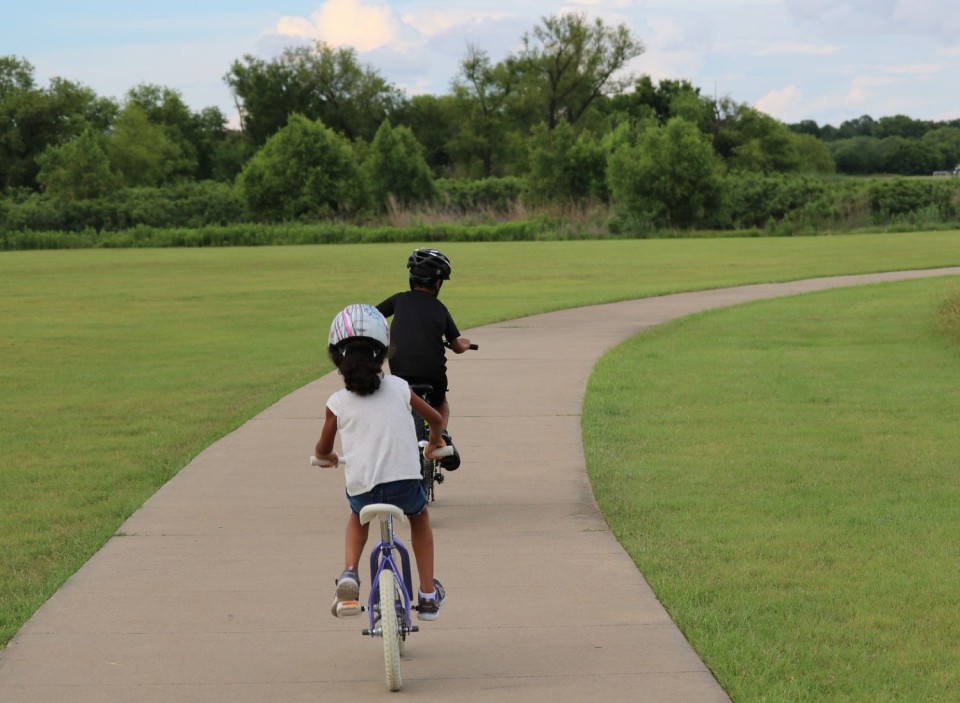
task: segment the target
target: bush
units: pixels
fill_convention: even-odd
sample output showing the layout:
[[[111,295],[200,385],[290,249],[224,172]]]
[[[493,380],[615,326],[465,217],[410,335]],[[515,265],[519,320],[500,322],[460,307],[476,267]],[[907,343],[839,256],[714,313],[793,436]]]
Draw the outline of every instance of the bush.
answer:
[[[266,220],[277,221],[320,218],[338,214],[356,213],[366,209],[368,200],[367,186],[357,165],[356,156],[348,140],[316,121],[311,121],[301,115],[290,115],[287,125],[271,137],[246,165],[237,180],[240,191],[251,213]]]
[[[622,146],[611,154],[607,171],[612,199],[616,206],[628,216],[642,221],[649,220],[657,226],[682,227],[701,226],[719,211],[722,194],[721,165],[710,143],[694,124],[680,118],[671,118],[664,127],[645,131],[640,136],[637,146]]]
[[[873,181],[869,187],[869,206],[877,221],[886,221],[903,215],[920,213],[930,209],[934,210],[935,216],[943,220],[957,219],[958,211],[958,200],[960,200],[960,182],[954,179],[931,179],[892,178]]]
[[[431,171],[423,155],[424,150],[409,128],[404,126],[392,127],[389,121],[384,121],[372,141],[364,164],[368,182],[371,187],[373,197],[378,207],[385,208],[391,200],[402,207],[431,202],[436,194]]]

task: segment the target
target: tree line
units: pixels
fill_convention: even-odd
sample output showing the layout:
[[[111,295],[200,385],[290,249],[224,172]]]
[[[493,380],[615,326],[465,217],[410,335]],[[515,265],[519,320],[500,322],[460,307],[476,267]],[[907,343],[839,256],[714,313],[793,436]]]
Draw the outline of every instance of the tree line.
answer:
[[[687,80],[660,80],[623,73],[626,65],[644,51],[641,41],[623,24],[613,26],[579,13],[543,18],[505,59],[495,63],[480,46],[469,46],[447,94],[407,96],[349,49],[322,44],[289,48],[270,60],[247,55],[233,62],[224,77],[235,98],[241,129],[229,129],[227,117],[215,106],[194,113],[174,88],[138,84],[118,102],[61,77],[39,87],[27,59],[0,55],[0,229],[117,229],[147,222],[179,225],[186,212],[192,225],[368,217],[391,209],[444,203],[466,208],[520,200],[529,205],[601,203],[613,205],[635,223],[670,227],[733,226],[744,219],[729,210],[745,183],[846,174],[923,175],[960,164],[960,122],[926,122],[898,115],[874,120],[866,115],[834,127],[809,121],[788,125],[731,98],[711,98]]]

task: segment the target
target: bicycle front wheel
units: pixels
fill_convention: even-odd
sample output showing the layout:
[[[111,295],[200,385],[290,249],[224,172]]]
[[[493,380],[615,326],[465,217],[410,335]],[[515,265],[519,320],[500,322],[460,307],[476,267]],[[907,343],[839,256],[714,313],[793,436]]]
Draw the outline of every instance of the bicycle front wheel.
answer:
[[[397,586],[394,573],[390,570],[384,570],[381,574],[379,582],[380,614],[385,666],[385,683],[389,691],[399,691],[402,685],[400,666],[400,640],[401,636],[399,619],[396,606]]]
[[[422,448],[420,454],[421,482],[428,502],[434,501],[434,462],[427,458]],[[423,419],[415,414],[415,423],[418,442],[426,441],[428,438],[428,428]]]

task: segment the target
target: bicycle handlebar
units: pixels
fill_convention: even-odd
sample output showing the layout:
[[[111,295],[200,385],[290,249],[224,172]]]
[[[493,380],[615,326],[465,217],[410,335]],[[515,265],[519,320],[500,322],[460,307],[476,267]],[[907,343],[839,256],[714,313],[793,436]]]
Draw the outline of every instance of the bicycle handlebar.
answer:
[[[451,445],[446,445],[439,448],[428,458],[437,459],[452,456],[454,452],[454,447]],[[422,448],[426,447],[428,441],[422,440],[418,444]]]
[[[318,459],[314,456],[310,456],[310,466],[318,466],[324,468],[329,468],[333,467],[332,462]],[[340,456],[338,459],[338,466],[344,466],[346,462],[344,457]]]
[[[455,449],[450,445],[446,445],[436,450],[430,458],[435,459],[439,459],[453,455]],[[310,456],[310,466],[317,466],[323,468],[331,468],[333,463],[319,459],[314,456]],[[340,468],[346,465],[346,457],[339,455],[337,464]],[[425,447],[427,443],[425,440],[418,443],[421,447]]]
[[[478,350],[479,348],[478,344],[474,343],[471,343],[468,348],[470,350]],[[449,348],[453,348],[450,342],[445,340],[443,343],[445,347]]]

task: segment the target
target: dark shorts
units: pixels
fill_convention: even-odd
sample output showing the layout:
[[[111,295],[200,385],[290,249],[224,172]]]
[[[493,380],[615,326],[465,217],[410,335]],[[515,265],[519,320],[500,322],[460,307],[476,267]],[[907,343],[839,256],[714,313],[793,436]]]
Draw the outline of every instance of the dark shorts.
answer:
[[[408,479],[376,485],[370,492],[347,497],[353,512],[359,514],[362,508],[369,504],[380,503],[392,504],[398,507],[408,516],[416,516],[422,513],[427,504],[427,498],[421,483],[419,479]]]
[[[408,376],[404,375],[400,377],[412,386],[421,385],[430,385],[433,389],[429,395],[429,403],[432,407],[437,408],[441,407],[445,401],[446,394],[448,390],[446,375],[432,376]]]

